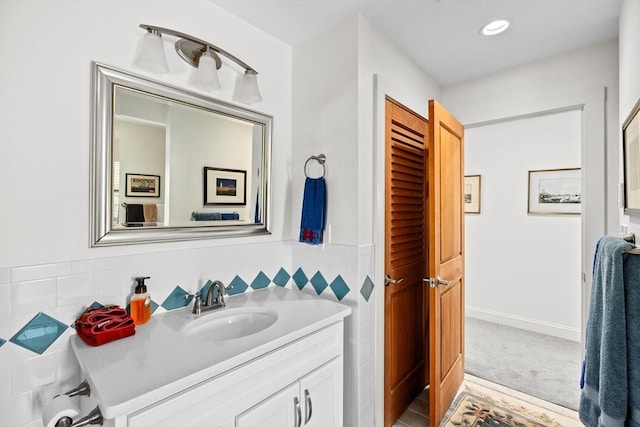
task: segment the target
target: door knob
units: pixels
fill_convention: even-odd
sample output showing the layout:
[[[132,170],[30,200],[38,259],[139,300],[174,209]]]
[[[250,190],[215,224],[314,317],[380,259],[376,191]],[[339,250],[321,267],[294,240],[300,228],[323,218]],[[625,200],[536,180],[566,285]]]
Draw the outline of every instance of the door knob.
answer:
[[[424,277],[423,282],[428,283],[430,287],[434,288],[437,286],[444,286],[448,285],[452,282],[441,278],[439,276],[435,278],[425,278]]]
[[[397,284],[401,283],[404,279],[405,278],[395,279],[396,280],[392,279],[391,278],[388,274],[386,275],[385,276],[385,281],[384,279],[385,286],[389,286],[391,284]]]

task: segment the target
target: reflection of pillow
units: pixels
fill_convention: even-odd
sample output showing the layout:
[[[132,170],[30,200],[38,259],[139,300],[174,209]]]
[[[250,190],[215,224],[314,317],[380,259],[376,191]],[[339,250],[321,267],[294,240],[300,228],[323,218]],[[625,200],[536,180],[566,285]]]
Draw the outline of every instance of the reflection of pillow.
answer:
[[[142,223],[145,221],[143,205],[141,204],[126,204],[126,224]]]
[[[195,221],[219,220],[221,220],[221,214],[217,212],[202,213],[194,212],[193,211],[192,216]]]

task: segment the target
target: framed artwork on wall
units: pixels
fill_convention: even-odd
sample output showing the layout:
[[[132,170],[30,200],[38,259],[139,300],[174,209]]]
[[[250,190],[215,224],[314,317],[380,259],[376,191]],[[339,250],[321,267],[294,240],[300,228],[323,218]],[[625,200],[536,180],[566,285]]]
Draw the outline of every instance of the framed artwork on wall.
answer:
[[[481,180],[481,175],[471,175],[469,176],[465,176],[464,187],[464,199],[465,213],[480,213]]]
[[[568,169],[536,170],[529,171],[528,206],[528,213],[533,214],[581,214],[581,193],[582,189],[580,168],[570,168]]]
[[[130,174],[125,174],[126,182],[126,188],[125,197],[160,197],[160,176],[156,175]]]
[[[624,181],[624,213],[630,215],[640,215],[640,113],[640,99],[639,99],[622,125],[623,155]]]
[[[242,170],[229,169],[209,167],[204,167],[204,200],[203,204],[206,206],[227,205],[246,205],[246,171]]]

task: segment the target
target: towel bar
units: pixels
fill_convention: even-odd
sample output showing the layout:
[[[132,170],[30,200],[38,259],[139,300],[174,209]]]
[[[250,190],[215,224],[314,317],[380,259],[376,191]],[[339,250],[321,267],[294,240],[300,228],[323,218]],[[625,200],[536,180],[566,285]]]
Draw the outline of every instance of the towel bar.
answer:
[[[314,155],[310,156],[306,161],[304,167],[304,172],[306,177],[308,178],[309,176],[307,172],[307,168],[308,164],[311,160],[315,160],[322,165],[323,171],[322,178],[325,178],[326,174],[326,166],[325,168],[326,156],[323,154],[319,154],[318,156],[314,156]]]

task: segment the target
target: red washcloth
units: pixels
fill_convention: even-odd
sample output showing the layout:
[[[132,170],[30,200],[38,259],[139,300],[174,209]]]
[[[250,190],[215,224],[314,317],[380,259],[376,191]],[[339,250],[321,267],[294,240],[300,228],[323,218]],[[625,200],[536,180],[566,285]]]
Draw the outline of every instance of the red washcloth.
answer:
[[[93,346],[98,346],[114,340],[126,337],[135,334],[135,325],[133,319],[129,316],[125,310],[115,305],[95,309],[91,308],[86,309],[79,318],[75,320],[76,331],[79,337],[87,344]]]

